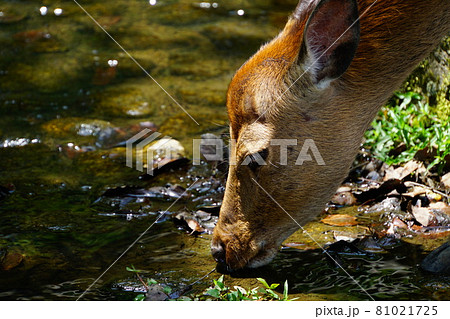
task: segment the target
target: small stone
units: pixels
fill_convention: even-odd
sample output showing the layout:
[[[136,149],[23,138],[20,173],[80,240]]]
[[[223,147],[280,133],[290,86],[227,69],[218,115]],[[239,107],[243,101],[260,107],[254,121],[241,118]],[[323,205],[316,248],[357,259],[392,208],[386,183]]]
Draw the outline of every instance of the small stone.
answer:
[[[159,285],[153,285],[149,287],[147,292],[146,295],[146,300],[149,301],[164,301],[169,299],[168,295],[164,293],[164,292],[163,288]]]

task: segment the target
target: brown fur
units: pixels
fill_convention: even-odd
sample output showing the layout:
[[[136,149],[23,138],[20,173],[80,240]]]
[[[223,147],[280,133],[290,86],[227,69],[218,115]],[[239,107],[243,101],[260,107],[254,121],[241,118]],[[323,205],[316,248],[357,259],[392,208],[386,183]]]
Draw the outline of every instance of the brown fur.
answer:
[[[238,70],[230,85],[227,98],[231,138],[237,140],[236,148],[231,154],[237,165],[230,167],[225,196],[213,238],[212,249],[221,246],[225,249],[227,265],[234,270],[246,266],[255,267],[269,262],[276,253],[281,242],[297,229],[298,225],[264,193],[252,179],[253,177],[300,224],[306,223],[319,213],[344,178],[358,150],[363,134],[380,107],[420,61],[424,59],[450,29],[450,0],[379,0],[364,14],[374,0],[358,0],[361,28],[359,45],[352,63],[346,72],[327,87],[322,89],[315,86],[308,71],[280,98],[281,94],[304,72],[302,47],[303,33],[309,17],[319,0],[305,0],[300,2],[294,14],[278,37],[265,46]],[[313,162],[306,162],[300,166],[294,164],[305,139],[313,139],[325,161],[326,166],[320,166]],[[260,167],[256,174],[247,167],[239,165],[247,155],[261,150],[269,147],[268,165]],[[277,164],[281,147],[268,145],[271,139],[298,139],[298,145],[288,149],[288,167]],[[251,145],[248,151],[243,142]]]

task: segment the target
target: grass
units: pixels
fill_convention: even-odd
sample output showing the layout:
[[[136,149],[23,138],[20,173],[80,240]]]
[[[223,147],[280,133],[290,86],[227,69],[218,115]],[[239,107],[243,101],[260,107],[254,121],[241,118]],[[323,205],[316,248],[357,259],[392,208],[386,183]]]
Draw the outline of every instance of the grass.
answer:
[[[422,97],[416,93],[410,92],[405,93],[398,93],[387,106],[383,107],[372,124],[372,128],[365,133],[365,147],[372,150],[373,154],[379,159],[390,165],[403,163],[412,160],[418,151],[428,149],[434,154],[434,158],[428,164],[428,170],[434,168],[440,174],[446,162],[445,157],[450,154],[450,123],[449,119],[441,119],[435,114],[431,110],[428,104],[422,103]],[[398,154],[392,151],[396,149],[403,150]]]

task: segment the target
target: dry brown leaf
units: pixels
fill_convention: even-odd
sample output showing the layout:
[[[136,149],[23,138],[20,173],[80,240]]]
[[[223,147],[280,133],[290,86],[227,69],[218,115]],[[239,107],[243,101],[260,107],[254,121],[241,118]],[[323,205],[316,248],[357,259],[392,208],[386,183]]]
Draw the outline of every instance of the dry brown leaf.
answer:
[[[398,228],[406,229],[408,228],[406,223],[401,220],[400,218],[396,217],[392,220],[392,225]]]
[[[421,232],[417,235],[428,239],[432,239],[445,238],[449,236],[450,236],[450,230],[443,230],[445,231],[435,232]]]
[[[317,249],[317,246],[313,246],[306,244],[296,242],[293,242],[289,243],[284,243],[283,246],[291,248],[293,248],[301,250],[312,250]]]
[[[338,214],[334,215],[330,215],[320,221],[322,222],[329,225],[334,226],[353,226],[358,224],[356,220],[356,217],[344,214]]]
[[[187,219],[186,222],[189,228],[194,232],[200,232],[200,233],[205,231],[197,221],[192,219]]]
[[[427,226],[430,224],[434,217],[435,216],[431,213],[429,208],[428,208],[413,206],[412,208],[412,212],[417,222],[426,227]]]
[[[397,179],[402,180],[409,175],[421,167],[422,164],[418,162],[414,161],[409,161],[405,166],[399,167],[395,169],[391,167],[389,167],[386,171],[384,179],[386,181],[390,179]]]
[[[442,175],[441,181],[445,188],[449,189],[450,191],[450,173],[448,173],[443,176]]]
[[[2,268],[7,271],[8,270],[10,270],[18,266],[22,263],[23,259],[24,258],[22,254],[18,253],[7,253],[7,254],[4,258],[2,264]]]
[[[442,212],[450,216],[450,206],[447,204],[443,202],[433,202],[429,204],[430,209],[434,209]]]
[[[333,236],[336,241],[345,240],[343,241],[351,242],[355,240],[360,237],[360,234],[356,234],[347,232],[337,231],[333,231]]]
[[[405,196],[415,197],[416,196],[425,194],[430,191],[426,188],[420,186],[412,185],[411,183],[407,182],[405,182],[405,186],[410,187],[412,187],[412,191],[402,194]]]

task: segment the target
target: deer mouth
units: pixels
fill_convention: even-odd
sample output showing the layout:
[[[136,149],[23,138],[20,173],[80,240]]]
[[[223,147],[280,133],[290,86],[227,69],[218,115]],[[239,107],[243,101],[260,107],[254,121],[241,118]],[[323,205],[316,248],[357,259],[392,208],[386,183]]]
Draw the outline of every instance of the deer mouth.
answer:
[[[248,268],[252,269],[264,266],[270,263],[277,253],[278,249],[275,247],[268,247],[265,241],[263,241],[256,245],[255,244],[247,245],[244,247],[240,246],[236,246],[231,242],[225,244],[219,240],[217,240],[212,242],[211,249],[212,255],[220,267],[225,269],[230,272]],[[256,248],[250,248],[256,246]]]

